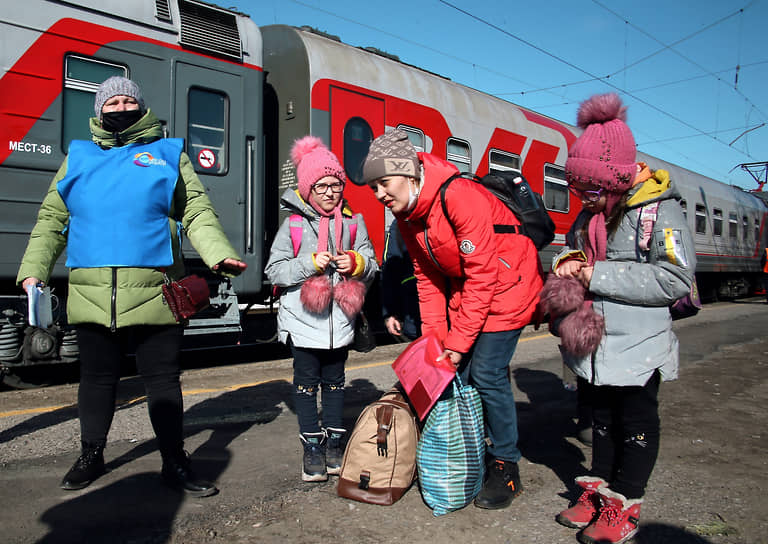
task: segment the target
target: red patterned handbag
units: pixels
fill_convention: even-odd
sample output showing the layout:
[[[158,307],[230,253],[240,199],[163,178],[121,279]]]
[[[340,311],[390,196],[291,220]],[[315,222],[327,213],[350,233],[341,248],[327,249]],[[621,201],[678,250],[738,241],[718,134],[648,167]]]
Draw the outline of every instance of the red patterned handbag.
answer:
[[[168,277],[164,275],[165,279],[165,283],[162,288],[165,300],[172,312],[177,322],[183,322],[188,320],[191,316],[210,305],[210,293],[208,285],[204,278],[195,275],[191,275],[176,281],[170,281]]]

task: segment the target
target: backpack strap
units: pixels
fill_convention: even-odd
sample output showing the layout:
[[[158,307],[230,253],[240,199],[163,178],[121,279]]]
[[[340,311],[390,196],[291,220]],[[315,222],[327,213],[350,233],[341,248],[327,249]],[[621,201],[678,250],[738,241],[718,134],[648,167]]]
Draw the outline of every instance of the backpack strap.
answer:
[[[642,251],[648,251],[649,247],[650,239],[652,235],[654,225],[657,219],[659,203],[658,201],[642,207],[640,211],[640,217],[641,235],[638,244]]]
[[[349,230],[350,238],[350,249],[353,250],[354,248],[356,237],[358,225],[357,218],[360,214],[355,214],[347,221]]]
[[[445,196],[448,185],[455,179],[460,178],[471,180],[481,184],[481,178],[474,174],[466,172],[460,172],[452,175],[440,186],[440,199],[443,212],[453,231],[455,232],[455,226],[448,213]],[[494,224],[494,232],[498,234],[525,234],[523,223],[516,225],[508,225]]]
[[[292,214],[289,219],[290,234],[295,258],[298,255],[303,234],[303,219],[301,215],[297,214]]]

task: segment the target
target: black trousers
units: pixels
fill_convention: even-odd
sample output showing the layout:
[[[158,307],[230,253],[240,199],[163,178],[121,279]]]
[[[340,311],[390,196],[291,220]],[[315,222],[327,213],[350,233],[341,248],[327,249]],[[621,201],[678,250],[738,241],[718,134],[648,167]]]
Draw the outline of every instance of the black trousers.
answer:
[[[78,406],[82,442],[104,445],[113,419],[115,407],[117,385],[120,377],[121,365],[127,354],[134,352],[138,371],[143,380],[148,402],[149,416],[162,454],[174,456],[183,450],[183,404],[181,392],[179,354],[184,330],[179,326],[139,326],[122,328],[113,333],[109,328],[96,325],[84,324],[76,327],[80,354],[81,379],[78,394]]]
[[[293,363],[294,375],[293,379],[295,408],[301,433],[316,433],[321,431],[317,403],[318,388],[322,386],[322,418],[324,427],[343,428],[344,387],[345,383],[345,365],[348,355],[348,346],[337,349],[320,349],[302,348],[290,345],[294,359]]]
[[[657,370],[644,386],[596,386],[585,382],[588,392],[593,411],[592,474],[607,481],[611,489],[630,499],[642,498],[658,455],[660,436],[660,422],[658,414],[658,396],[660,376]]]

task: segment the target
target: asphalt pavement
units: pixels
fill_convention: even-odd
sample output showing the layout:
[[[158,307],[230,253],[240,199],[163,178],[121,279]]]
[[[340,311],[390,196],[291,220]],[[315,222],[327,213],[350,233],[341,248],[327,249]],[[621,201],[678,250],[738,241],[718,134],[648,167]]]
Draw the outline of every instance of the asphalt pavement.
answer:
[[[519,417],[523,494],[506,510],[488,511],[472,507],[434,518],[415,484],[399,502],[384,508],[337,498],[334,481],[311,485],[300,481],[300,447],[291,399],[290,360],[219,366],[188,371],[184,373],[186,445],[200,474],[216,481],[222,492],[212,498],[192,499],[165,488],[159,477],[160,458],[151,434],[140,379],[125,377],[106,453],[109,472],[83,491],[61,491],[58,482],[79,454],[75,383],[30,391],[0,391],[0,541],[8,543],[205,543],[209,542],[374,543],[393,542],[576,543],[575,531],[558,525],[553,517],[576,496],[573,481],[589,465],[590,450],[574,439],[575,394],[563,388],[561,364],[554,339],[544,331],[526,330],[511,366]],[[763,493],[768,487],[768,339],[762,333],[768,325],[768,305],[756,300],[708,305],[700,315],[674,324],[681,343],[681,379],[661,385],[662,441],[660,455],[645,498],[634,543],[757,544],[768,542],[768,518]],[[350,428],[363,407],[375,399],[395,381],[389,364],[403,346],[388,344],[368,354],[354,354],[348,363],[346,421]],[[226,363],[226,351],[218,356]]]

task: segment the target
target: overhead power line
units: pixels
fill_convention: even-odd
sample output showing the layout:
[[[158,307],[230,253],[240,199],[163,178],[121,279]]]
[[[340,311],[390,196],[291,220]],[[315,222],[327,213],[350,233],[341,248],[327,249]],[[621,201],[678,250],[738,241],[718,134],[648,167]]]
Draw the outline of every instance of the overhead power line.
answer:
[[[445,0],[437,0],[441,3],[519,42],[563,64],[588,76],[594,80],[601,79],[600,77],[563,58],[548,51],[520,37],[515,35],[503,28],[471,13]],[[687,127],[700,134],[710,138],[723,145],[727,146],[727,144],[697,127],[661,108],[616,85],[608,80],[602,80],[604,84],[618,91],[657,112]],[[751,158],[749,154],[739,150],[737,151]]]

